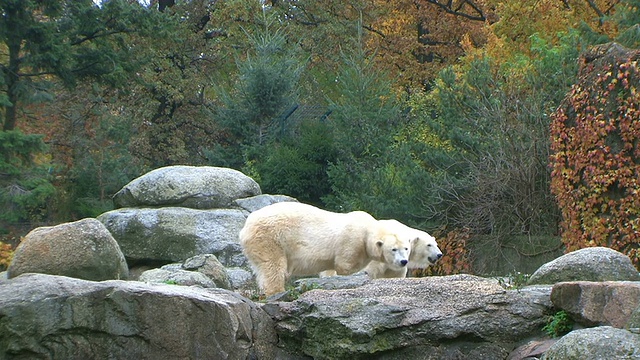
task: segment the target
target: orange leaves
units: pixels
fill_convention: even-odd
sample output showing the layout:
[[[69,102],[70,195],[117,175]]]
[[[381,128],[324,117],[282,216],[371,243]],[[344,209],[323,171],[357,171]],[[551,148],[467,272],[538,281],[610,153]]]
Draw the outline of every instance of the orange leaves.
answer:
[[[463,273],[469,273],[471,269],[471,262],[468,251],[467,242],[470,237],[469,229],[457,229],[447,233],[444,239],[437,239],[438,245],[443,253],[443,256],[436,265],[428,268],[415,271],[414,274],[418,276],[437,275],[449,275]]]
[[[553,154],[550,158],[552,169],[552,189],[562,213],[562,237],[568,251],[590,246],[607,246],[623,252],[630,256],[636,265],[640,265],[640,224],[640,201],[638,194],[640,167],[640,124],[639,97],[635,87],[630,85],[640,82],[640,72],[635,61],[629,61],[632,57],[628,52],[626,57],[603,56],[584,68],[581,80],[567,96],[564,103],[552,116],[551,133]]]
[[[11,245],[0,241],[0,271],[1,271],[7,268],[11,262],[14,253]]]

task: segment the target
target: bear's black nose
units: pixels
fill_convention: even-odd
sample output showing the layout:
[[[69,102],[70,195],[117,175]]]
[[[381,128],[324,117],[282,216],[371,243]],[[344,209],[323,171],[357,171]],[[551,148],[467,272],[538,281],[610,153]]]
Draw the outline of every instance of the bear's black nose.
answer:
[[[406,260],[401,260],[401,262],[400,262],[402,266],[404,266],[409,262]]]
[[[439,259],[444,255],[441,253],[437,255],[438,260]]]

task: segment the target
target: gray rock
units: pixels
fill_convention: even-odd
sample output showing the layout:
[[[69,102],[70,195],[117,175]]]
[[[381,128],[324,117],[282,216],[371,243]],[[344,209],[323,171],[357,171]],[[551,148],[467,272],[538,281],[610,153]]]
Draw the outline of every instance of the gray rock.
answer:
[[[202,210],[169,207],[154,209],[147,208],[137,209],[131,208],[114,210],[101,214],[98,218],[113,235],[130,264],[135,265],[142,262],[160,263],[175,262],[181,262],[198,254],[214,254],[221,263],[226,266],[246,266],[247,262],[238,240],[238,234],[245,222],[247,213],[241,210],[226,209]]]
[[[619,328],[629,327],[628,323],[632,314],[640,305],[640,282],[624,282],[620,281],[594,282],[578,281],[580,282],[564,282],[555,284],[552,289],[551,300],[556,308],[566,311],[576,322],[584,326],[611,326]]]
[[[293,283],[298,291],[305,291],[305,289],[313,289],[315,288],[328,290],[341,289],[350,289],[359,287],[370,282],[371,281],[368,275],[364,272],[360,272],[355,274],[344,276],[339,275],[326,277],[315,277],[298,279]]]
[[[148,270],[142,273],[137,281],[148,283],[162,284],[191,286],[197,285],[206,288],[216,288],[218,287],[215,282],[203,274],[198,272],[189,271],[178,269],[173,269],[169,270],[160,268],[161,269],[154,269]]]
[[[65,277],[36,274],[26,274],[0,284],[0,359],[59,359],[74,360],[97,359],[274,359],[276,339],[273,329],[274,323],[256,304],[232,292],[222,289],[208,289],[167,285],[151,285],[138,282],[116,281],[93,282]]]
[[[38,273],[67,276],[82,279],[97,281],[115,279],[126,279],[128,275],[128,267],[122,252],[116,241],[102,223],[95,219],[89,218],[78,221],[61,224],[56,226],[36,228],[27,234],[16,249],[13,259],[7,270],[8,279],[26,273]]]
[[[579,250],[566,254],[540,267],[528,280],[528,285],[539,284],[553,284],[566,281],[640,281],[640,276],[628,256],[609,248],[601,247],[593,247]]]
[[[235,204],[245,210],[249,212],[253,212],[266,206],[276,203],[289,201],[294,202],[299,202],[295,198],[284,195],[272,195],[262,194],[256,196],[245,198],[235,200]]]
[[[224,266],[213,254],[202,254],[188,259],[182,264],[182,268],[186,270],[199,272],[212,280],[218,287],[230,290],[232,289],[229,278],[229,276]]]
[[[232,205],[234,200],[257,195],[261,193],[259,186],[253,179],[236,170],[225,168],[202,166],[169,166],[153,170],[135,179],[126,185],[114,195],[113,200],[116,208],[145,206],[146,207],[169,206],[187,207],[198,209],[227,208]]]
[[[251,271],[238,267],[226,268],[229,279],[231,287],[235,290],[243,290],[248,291],[253,290],[257,291],[257,285],[254,277]]]
[[[278,322],[276,327],[282,346],[290,352],[312,357],[316,359],[381,357],[391,359],[400,354],[429,359],[453,358],[454,354],[460,358],[506,358],[513,343],[540,334],[552,307],[549,300],[550,286],[529,287],[518,290],[505,290],[495,281],[467,275],[397,279],[376,279],[354,289],[328,290],[311,290],[302,294],[297,301],[289,302],[271,302],[262,306]],[[394,354],[394,357],[384,357],[384,354]]]
[[[575,330],[564,336],[553,345],[549,349],[542,358],[548,360],[562,359],[563,360],[582,360],[586,359],[595,360],[607,360],[611,359],[624,360],[640,359],[640,336],[632,333],[626,330],[605,326],[599,327]]]

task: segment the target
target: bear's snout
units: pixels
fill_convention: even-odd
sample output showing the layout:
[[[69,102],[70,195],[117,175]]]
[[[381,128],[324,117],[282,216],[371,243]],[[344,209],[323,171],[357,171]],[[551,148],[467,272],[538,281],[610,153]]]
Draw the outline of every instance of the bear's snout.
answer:
[[[408,260],[401,260],[400,262],[401,266],[406,266],[408,262]]]
[[[440,259],[441,259],[443,255],[444,254],[440,253],[433,256],[431,256],[428,258],[431,263],[434,264]]]

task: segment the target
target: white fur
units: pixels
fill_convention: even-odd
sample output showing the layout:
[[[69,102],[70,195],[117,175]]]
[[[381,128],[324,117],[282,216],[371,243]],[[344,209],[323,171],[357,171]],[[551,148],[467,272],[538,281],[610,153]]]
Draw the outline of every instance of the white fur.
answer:
[[[325,211],[310,205],[294,202],[282,202],[267,206],[250,214],[239,236],[240,243],[256,275],[258,284],[267,296],[283,291],[286,279],[292,275],[312,275],[327,270],[334,270],[341,275],[351,274],[360,270],[373,260],[381,262],[395,271],[403,269],[409,258],[411,249],[409,239],[399,236],[365,212],[359,211],[344,214]]]
[[[410,239],[411,243],[411,251],[408,266],[401,269],[394,269],[379,261],[371,261],[364,270],[372,279],[379,278],[402,278],[406,277],[408,269],[419,268],[425,268],[436,263],[441,258],[442,254],[434,237],[423,231],[407,226],[396,220],[381,220],[379,221],[394,230],[406,239]]]

